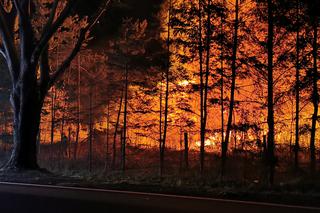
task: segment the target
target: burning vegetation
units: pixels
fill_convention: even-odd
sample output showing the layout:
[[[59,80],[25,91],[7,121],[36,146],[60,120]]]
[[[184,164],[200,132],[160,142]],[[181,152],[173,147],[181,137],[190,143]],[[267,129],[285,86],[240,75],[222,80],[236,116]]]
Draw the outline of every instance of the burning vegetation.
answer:
[[[317,171],[319,141],[318,120],[319,94],[318,89],[319,47],[319,3],[315,0],[188,0],[169,0],[152,3],[140,2],[149,9],[147,13],[136,8],[133,1],[102,1],[100,8],[92,14],[74,1],[30,0],[13,1],[0,0],[0,34],[1,70],[0,93],[1,115],[0,141],[3,164],[8,168],[37,168],[38,164],[49,169],[61,171],[65,168],[72,171],[87,170],[103,174],[116,171],[149,170],[161,175],[176,174],[175,167],[181,172],[196,171],[203,176],[209,174],[227,180],[244,180],[273,183],[275,178],[282,182],[288,174],[304,171],[314,175]],[[12,149],[13,153],[7,165],[8,156]],[[13,100],[9,102],[10,93]]]

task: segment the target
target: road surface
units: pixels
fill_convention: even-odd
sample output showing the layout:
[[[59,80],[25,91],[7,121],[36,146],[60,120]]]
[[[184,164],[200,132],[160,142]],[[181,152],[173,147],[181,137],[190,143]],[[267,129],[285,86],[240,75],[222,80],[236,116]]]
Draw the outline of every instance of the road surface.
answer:
[[[320,212],[320,208],[303,207],[250,202],[214,199],[190,197],[155,194],[129,192],[123,191],[105,190],[81,188],[48,186],[28,184],[0,183],[0,213],[37,213],[75,213],[84,212],[93,213],[97,212],[102,213],[137,212],[141,213],[145,212],[152,213],[181,213],[200,213],[204,212],[217,213],[306,213]]]

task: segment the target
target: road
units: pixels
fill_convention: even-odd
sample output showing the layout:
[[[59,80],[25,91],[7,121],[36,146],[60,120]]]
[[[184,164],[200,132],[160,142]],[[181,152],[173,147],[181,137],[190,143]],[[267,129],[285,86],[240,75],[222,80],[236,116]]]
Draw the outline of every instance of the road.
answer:
[[[237,201],[191,197],[177,196],[157,194],[139,193],[123,191],[105,190],[81,188],[48,186],[28,184],[0,183],[0,213],[14,213],[18,212],[27,213],[65,213],[75,213],[84,212],[93,213],[97,212],[102,213],[137,212],[141,213],[145,212],[152,213],[167,213],[171,212],[178,213],[200,213],[204,212],[221,213],[290,213],[305,213],[320,212],[320,208],[313,208],[262,203]]]

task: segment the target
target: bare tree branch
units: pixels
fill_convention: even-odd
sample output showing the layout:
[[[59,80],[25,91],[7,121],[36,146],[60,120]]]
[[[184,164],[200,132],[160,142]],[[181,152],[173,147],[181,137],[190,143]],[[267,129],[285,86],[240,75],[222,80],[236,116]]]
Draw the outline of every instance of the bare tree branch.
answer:
[[[52,37],[63,24],[64,22],[70,14],[70,12],[73,6],[76,1],[74,0],[69,0],[57,19],[52,23],[47,23],[51,25],[51,26],[43,32],[37,46],[35,48],[31,59],[33,63],[36,63],[38,60],[42,52]],[[53,9],[51,12],[53,13]]]
[[[43,32],[44,32],[48,31],[51,27],[52,25],[56,14],[57,8],[59,1],[60,0],[54,0],[50,13],[48,20],[43,30]]]
[[[72,61],[80,50],[82,45],[85,40],[87,31],[85,30],[87,29],[82,29],[78,38],[77,42],[69,55],[64,61],[58,68],[54,74],[52,76],[49,82],[48,87],[47,89],[49,90],[60,77],[64,72],[70,65]]]
[[[39,65],[40,71],[40,80],[39,84],[40,88],[40,99],[43,101],[45,97],[47,91],[47,87],[50,79],[50,75],[51,69],[49,64],[48,49],[48,45],[47,45],[40,58],[40,67]]]
[[[14,4],[17,11],[18,11],[19,25],[19,29],[20,49],[20,60],[25,62],[30,60],[31,55],[33,51],[34,45],[34,36],[33,29],[30,16],[30,0],[14,0]]]
[[[107,0],[105,3],[99,10],[91,19],[86,27],[80,30],[79,36],[77,41],[73,49],[69,55],[56,71],[52,76],[49,82],[47,89],[49,90],[65,71],[70,65],[72,61],[80,50],[81,50],[82,45],[86,38],[86,35],[98,21],[101,16],[105,13],[108,6],[111,2],[111,0]]]
[[[0,45],[0,53],[5,59],[6,61],[6,55],[5,50],[3,46],[4,45]]]
[[[11,77],[14,83],[15,82],[16,82],[19,76],[19,62],[15,47],[14,41],[13,34],[10,30],[8,23],[8,19],[6,18],[6,14],[7,14],[2,5],[0,5],[0,36],[2,40],[3,44],[3,48],[4,50],[2,51],[5,56],[5,58],[7,62]]]

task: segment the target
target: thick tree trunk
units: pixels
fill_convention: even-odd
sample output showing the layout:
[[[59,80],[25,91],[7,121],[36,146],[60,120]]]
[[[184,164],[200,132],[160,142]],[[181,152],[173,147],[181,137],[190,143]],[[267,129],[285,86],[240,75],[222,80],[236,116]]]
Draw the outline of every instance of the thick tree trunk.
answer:
[[[274,102],[273,85],[274,87],[273,78],[273,56],[274,54],[273,49],[274,43],[273,45],[274,35],[273,6],[273,2],[272,0],[268,0],[268,122],[267,120],[268,126],[268,136],[267,140],[268,154],[269,175],[269,179],[270,185],[274,183],[275,157],[274,152],[274,118]]]
[[[232,59],[232,71],[231,82],[232,80],[231,87],[230,102],[228,119],[227,124],[226,137],[222,145],[222,159],[221,174],[222,178],[224,176],[227,157],[228,148],[231,129],[233,119],[233,115],[235,99],[236,79],[237,63],[236,65],[237,60],[238,42],[239,19],[239,0],[236,0],[235,11],[234,35]]]
[[[11,103],[13,108],[14,116],[14,146],[11,157],[7,164],[6,169],[38,169],[37,158],[37,138],[39,130],[42,102],[39,98],[37,91],[37,87],[35,79],[33,75],[26,75],[21,82],[17,83],[12,93],[11,99]]]
[[[39,40],[35,38],[34,33],[36,26],[33,26],[33,15],[30,9],[30,1],[20,0],[21,1],[14,1],[12,11],[7,13],[1,4],[0,17],[0,39],[5,51],[1,53],[5,57],[9,70],[13,86],[12,103],[14,114],[14,147],[10,161],[9,160],[7,168],[22,168],[31,169],[38,168],[37,162],[36,145],[37,136],[39,129],[40,119],[43,100],[46,96],[49,90],[57,81],[69,66],[74,58],[80,50],[88,32],[93,27],[104,12],[111,1],[108,1],[103,4],[94,16],[88,19],[88,24],[79,30],[79,35],[73,49],[63,62],[57,66],[55,71],[50,76],[50,67],[48,61],[48,53],[46,50],[50,41],[53,36],[64,23],[67,18],[72,16],[71,10],[76,1],[68,1],[60,14],[55,17],[57,11],[58,1],[55,2],[50,10],[50,14],[44,26],[44,32],[39,32]],[[19,41],[17,44],[16,40],[16,34]],[[40,78],[38,79],[38,72]]]

